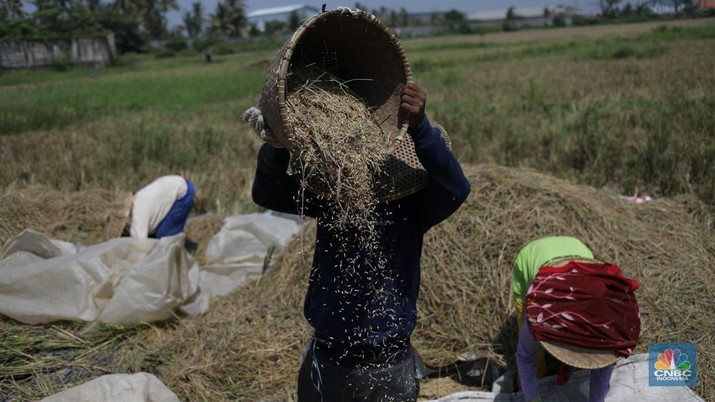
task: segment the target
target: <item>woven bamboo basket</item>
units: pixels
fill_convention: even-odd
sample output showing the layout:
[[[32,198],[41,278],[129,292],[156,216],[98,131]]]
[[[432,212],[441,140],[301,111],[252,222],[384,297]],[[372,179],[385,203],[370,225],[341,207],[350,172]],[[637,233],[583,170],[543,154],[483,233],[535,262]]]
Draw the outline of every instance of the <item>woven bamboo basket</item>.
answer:
[[[418,160],[411,137],[407,134],[407,116],[399,110],[402,86],[413,78],[406,55],[396,36],[372,14],[358,10],[339,8],[331,11],[324,11],[305,21],[279,51],[268,69],[259,105],[267,124],[279,141],[291,151],[295,148],[286,124],[286,107],[287,83],[292,69],[308,65],[316,65],[337,78],[346,82],[350,90],[360,98],[373,112],[384,133],[388,133],[391,143],[388,158],[383,163],[382,169],[386,174],[376,179],[373,187],[376,199],[381,202],[397,199],[413,193],[425,187],[427,183],[427,173]],[[318,180],[307,182],[309,190],[327,196],[328,186]],[[447,138],[443,129],[443,136]]]

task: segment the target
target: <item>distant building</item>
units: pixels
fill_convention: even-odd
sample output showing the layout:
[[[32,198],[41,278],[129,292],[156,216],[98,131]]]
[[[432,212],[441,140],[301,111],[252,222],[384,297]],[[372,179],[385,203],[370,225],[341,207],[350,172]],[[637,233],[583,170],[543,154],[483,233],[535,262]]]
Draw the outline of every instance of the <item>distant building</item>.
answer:
[[[411,23],[417,25],[424,25],[432,23],[433,18],[437,17],[438,18],[443,16],[445,14],[442,12],[415,12],[413,13],[408,13],[408,18]]]
[[[701,9],[705,10],[710,9],[715,10],[715,1],[696,0],[693,2],[693,6],[697,9]]]
[[[303,4],[292,5],[260,9],[259,9],[247,14],[248,23],[256,26],[259,31],[264,31],[266,22],[271,21],[277,21],[285,23],[289,22],[291,14],[296,13],[302,21],[315,15],[321,11],[317,8]]]
[[[0,69],[15,69],[44,68],[56,66],[60,63],[68,63],[73,66],[87,66],[91,67],[102,66],[109,64],[116,59],[116,48],[114,34],[109,34],[63,40],[49,41],[15,40],[0,40]]]
[[[566,24],[571,24],[572,16],[582,14],[579,8],[571,6],[558,6],[536,7],[515,7],[513,10],[516,20],[514,20],[515,27],[540,26],[548,26],[553,25],[554,18],[558,17],[562,18]],[[495,10],[473,13],[468,16],[468,20],[484,25],[495,25],[500,24],[505,20],[508,9],[502,10]]]

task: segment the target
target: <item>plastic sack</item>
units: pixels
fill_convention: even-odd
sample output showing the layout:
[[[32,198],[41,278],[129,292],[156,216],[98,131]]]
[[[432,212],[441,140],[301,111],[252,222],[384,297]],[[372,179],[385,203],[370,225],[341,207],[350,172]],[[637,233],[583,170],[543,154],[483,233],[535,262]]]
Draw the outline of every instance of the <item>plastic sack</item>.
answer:
[[[162,402],[180,402],[177,396],[170,390],[154,375],[147,373],[138,373],[136,374],[112,374],[99,377],[85,383],[65,390],[42,399],[41,402]]]

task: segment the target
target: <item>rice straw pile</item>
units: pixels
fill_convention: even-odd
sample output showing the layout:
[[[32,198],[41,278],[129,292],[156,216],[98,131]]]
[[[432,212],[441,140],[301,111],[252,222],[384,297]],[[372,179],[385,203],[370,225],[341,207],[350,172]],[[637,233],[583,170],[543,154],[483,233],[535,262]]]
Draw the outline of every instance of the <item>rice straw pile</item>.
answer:
[[[381,174],[381,166],[389,151],[389,139],[375,120],[370,109],[348,88],[347,83],[312,65],[294,69],[288,77],[287,113],[286,120],[292,154],[301,166],[303,187],[318,188],[323,198],[332,203],[336,207],[336,216],[329,219],[337,229],[356,228],[366,235],[373,232],[373,216],[376,199],[373,187],[375,178]]]
[[[118,211],[126,206],[117,201],[124,199],[128,194],[98,189],[69,193],[52,190],[44,186],[37,185],[23,188],[9,188],[0,195],[0,245],[4,244],[6,240],[17,235],[25,229],[34,229],[52,238],[75,243],[91,244],[103,241],[108,218],[115,213],[127,213],[128,211]]]
[[[636,293],[642,313],[642,335],[635,353],[646,353],[648,342],[693,342],[698,344],[698,386],[695,390],[706,400],[715,400],[715,311],[711,306],[715,296],[715,233],[689,214],[692,209],[667,198],[638,206],[619,199],[617,194],[578,185],[528,170],[484,166],[464,167],[474,191],[456,214],[430,231],[425,238],[418,322],[412,341],[424,359],[433,364],[452,362],[457,353],[472,352],[488,355],[513,366],[516,341],[516,325],[510,289],[511,265],[519,249],[529,241],[546,235],[571,235],[581,239],[598,258],[620,265],[625,275],[640,280],[641,287]],[[312,254],[311,225],[301,240],[299,235],[279,257],[275,267],[257,281],[218,301],[205,316],[181,322],[177,329],[157,329],[155,342],[141,343],[121,353],[139,360],[136,369],[141,368],[141,354],[148,359],[164,359],[154,373],[183,400],[291,400],[303,348],[311,332],[302,311],[311,262],[301,252]],[[455,385],[429,379],[421,384],[421,397],[435,397],[459,390]]]

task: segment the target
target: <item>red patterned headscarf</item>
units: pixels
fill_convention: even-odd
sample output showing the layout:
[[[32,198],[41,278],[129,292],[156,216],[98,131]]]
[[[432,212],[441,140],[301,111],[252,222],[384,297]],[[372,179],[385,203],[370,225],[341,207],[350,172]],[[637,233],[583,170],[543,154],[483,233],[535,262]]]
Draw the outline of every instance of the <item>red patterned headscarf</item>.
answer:
[[[630,355],[637,343],[640,333],[640,316],[637,302],[634,292],[639,286],[638,280],[625,278],[617,265],[595,262],[570,261],[561,267],[545,266],[541,268],[526,294],[526,309],[531,331],[535,339],[540,341],[553,340],[589,349],[612,350],[625,357]]]

